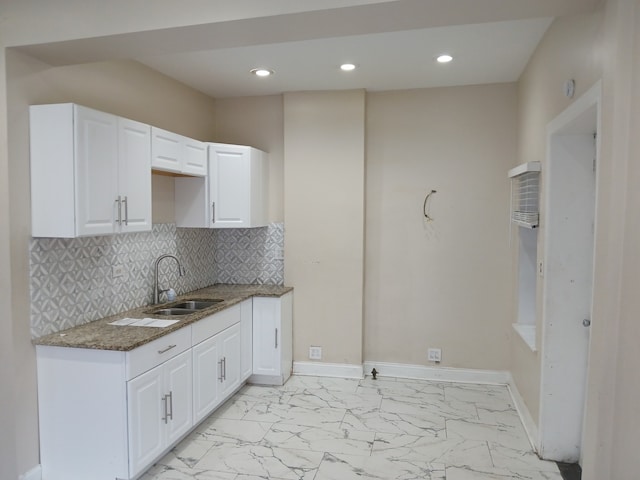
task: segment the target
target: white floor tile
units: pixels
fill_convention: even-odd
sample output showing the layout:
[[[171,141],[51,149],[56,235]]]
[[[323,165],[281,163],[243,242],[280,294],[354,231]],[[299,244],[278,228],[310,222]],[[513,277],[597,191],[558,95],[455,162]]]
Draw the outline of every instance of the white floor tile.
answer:
[[[510,480],[514,479],[523,480],[563,480],[559,472],[552,472],[521,470],[509,470],[505,469],[476,467],[460,466],[447,466],[446,471],[446,480]]]
[[[530,445],[523,428],[519,426],[488,424],[479,421],[469,420],[460,420],[448,419],[446,422],[446,430],[447,438],[458,438],[474,440],[489,441],[504,446],[518,449],[527,450]]]
[[[262,444],[268,446],[290,449],[300,449],[320,452],[339,453],[353,455],[370,456],[375,434],[371,432],[367,432],[331,427],[313,427],[284,424],[275,424],[266,435]]]
[[[422,461],[402,461],[376,457],[364,457],[326,454],[314,480],[365,480],[369,479],[382,480],[445,480],[444,464],[434,464]]]
[[[282,387],[246,385],[145,474],[140,480],[443,480],[562,480],[555,463],[542,461],[534,454],[507,388],[499,385],[458,384],[382,377],[374,380],[370,377],[360,380],[320,377],[294,376]]]
[[[286,480],[313,480],[324,453],[304,450],[292,450],[266,447],[261,445],[235,445],[225,444],[211,449],[197,464],[196,468],[203,470],[211,470],[221,472],[260,476],[268,478],[280,478]]]
[[[437,415],[423,415],[417,416],[409,414],[397,413],[381,411],[376,409],[368,412],[348,411],[343,419],[342,426],[350,429],[374,432],[396,434],[405,434],[430,437],[435,438],[446,438],[445,418]]]
[[[499,468],[503,468],[517,470],[527,470],[542,471],[559,472],[558,468],[555,462],[542,460],[530,449],[517,449],[506,447],[497,443],[488,442],[489,449],[495,466]]]
[[[311,408],[296,406],[277,404],[257,404],[242,418],[245,420],[275,423],[279,422],[299,425],[314,426],[334,426],[338,428],[347,410],[345,409],[319,407]]]
[[[196,429],[196,433],[202,441],[208,441],[212,443],[256,443],[261,441],[273,423],[239,420],[220,418],[215,418],[214,420]]]
[[[382,400],[382,396],[375,393],[354,393],[346,391],[323,389],[306,389],[301,392],[292,395],[289,401],[289,405],[314,408],[321,407],[366,411],[379,408]]]
[[[301,390],[308,389],[322,389],[355,392],[359,385],[360,380],[339,378],[325,377],[299,376],[293,376],[287,381],[286,386],[290,388],[296,388]]]
[[[465,464],[477,466],[493,466],[486,442],[473,440],[455,439],[435,440],[431,438],[406,435],[376,434],[371,455],[385,458],[399,460],[419,460],[436,463],[453,464]]]

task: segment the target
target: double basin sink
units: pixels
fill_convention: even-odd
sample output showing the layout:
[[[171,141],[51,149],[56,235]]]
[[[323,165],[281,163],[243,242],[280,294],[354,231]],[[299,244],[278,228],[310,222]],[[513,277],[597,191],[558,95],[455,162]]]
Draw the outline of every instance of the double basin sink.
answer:
[[[169,307],[158,307],[154,309],[147,310],[145,313],[162,316],[171,316],[188,315],[206,309],[224,301],[220,299],[210,299],[206,300],[192,300],[184,301]]]

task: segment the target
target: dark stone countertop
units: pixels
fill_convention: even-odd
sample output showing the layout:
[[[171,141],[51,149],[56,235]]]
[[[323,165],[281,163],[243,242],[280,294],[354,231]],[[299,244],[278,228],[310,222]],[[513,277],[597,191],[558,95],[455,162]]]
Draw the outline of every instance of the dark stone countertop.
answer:
[[[34,339],[33,344],[38,345],[106,350],[129,351],[195,322],[230,307],[254,296],[269,297],[279,297],[294,289],[290,287],[269,285],[236,285],[216,284],[178,297],[175,301],[159,305],[140,307],[65,330]],[[176,316],[155,315],[145,312],[160,307],[169,307],[182,301],[193,299],[219,299],[224,300],[213,306],[188,315]],[[124,318],[150,318],[180,320],[174,324],[164,328],[136,326],[115,326],[108,323]]]

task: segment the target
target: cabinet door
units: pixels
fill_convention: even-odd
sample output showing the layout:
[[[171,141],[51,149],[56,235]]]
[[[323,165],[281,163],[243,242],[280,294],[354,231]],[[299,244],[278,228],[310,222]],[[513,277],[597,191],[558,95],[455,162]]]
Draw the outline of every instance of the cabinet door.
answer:
[[[249,147],[231,145],[211,144],[209,151],[209,193],[212,212],[211,225],[215,228],[241,228],[248,227],[250,203],[250,151]]]
[[[181,173],[183,168],[183,145],[182,136],[171,132],[166,131],[156,127],[152,127],[151,131],[152,137],[152,168],[158,170]]]
[[[75,119],[76,193],[75,204],[77,236],[84,236],[114,233],[117,211],[118,167],[118,146],[117,117],[80,106],[75,106]]]
[[[241,367],[241,381],[244,381],[252,375],[253,362],[253,329],[252,325],[253,319],[253,305],[252,298],[241,303],[241,320],[240,324],[241,332],[241,359],[240,363]]]
[[[129,437],[129,471],[130,477],[134,476],[151,463],[165,449],[164,434],[164,414],[163,369],[161,365],[127,382]]]
[[[151,127],[147,125],[127,119],[118,118],[119,167],[118,171],[119,183],[119,193],[121,204],[118,226],[122,232],[130,232],[151,231],[152,227],[151,188]]]
[[[164,363],[164,394],[166,397],[167,420],[165,420],[166,438],[166,445],[170,445],[180,439],[180,437],[190,430],[193,424],[192,379],[192,357],[190,351],[187,351]]]
[[[220,394],[221,400],[226,399],[240,385],[241,357],[240,351],[241,349],[240,325],[236,324],[228,328],[219,334],[223,373],[223,381]]]
[[[280,305],[280,299],[276,298],[253,297],[253,374],[258,375],[265,375],[276,376],[281,374]]]
[[[204,341],[193,347],[193,410],[194,422],[197,422],[206,417],[220,402],[220,392],[222,381],[222,366],[219,362],[221,356],[217,337],[215,336]]]
[[[184,154],[183,173],[192,175],[205,176],[207,175],[207,144],[190,138],[184,137]]]

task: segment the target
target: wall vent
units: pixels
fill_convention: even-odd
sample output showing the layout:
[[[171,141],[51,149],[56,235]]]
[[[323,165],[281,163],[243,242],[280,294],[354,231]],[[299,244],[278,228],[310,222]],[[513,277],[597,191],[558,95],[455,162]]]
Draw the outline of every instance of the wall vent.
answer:
[[[539,199],[540,177],[541,166],[540,162],[528,162],[509,170],[508,175],[511,180],[511,203],[510,214],[511,222],[520,226],[528,228],[537,228],[539,224]]]

